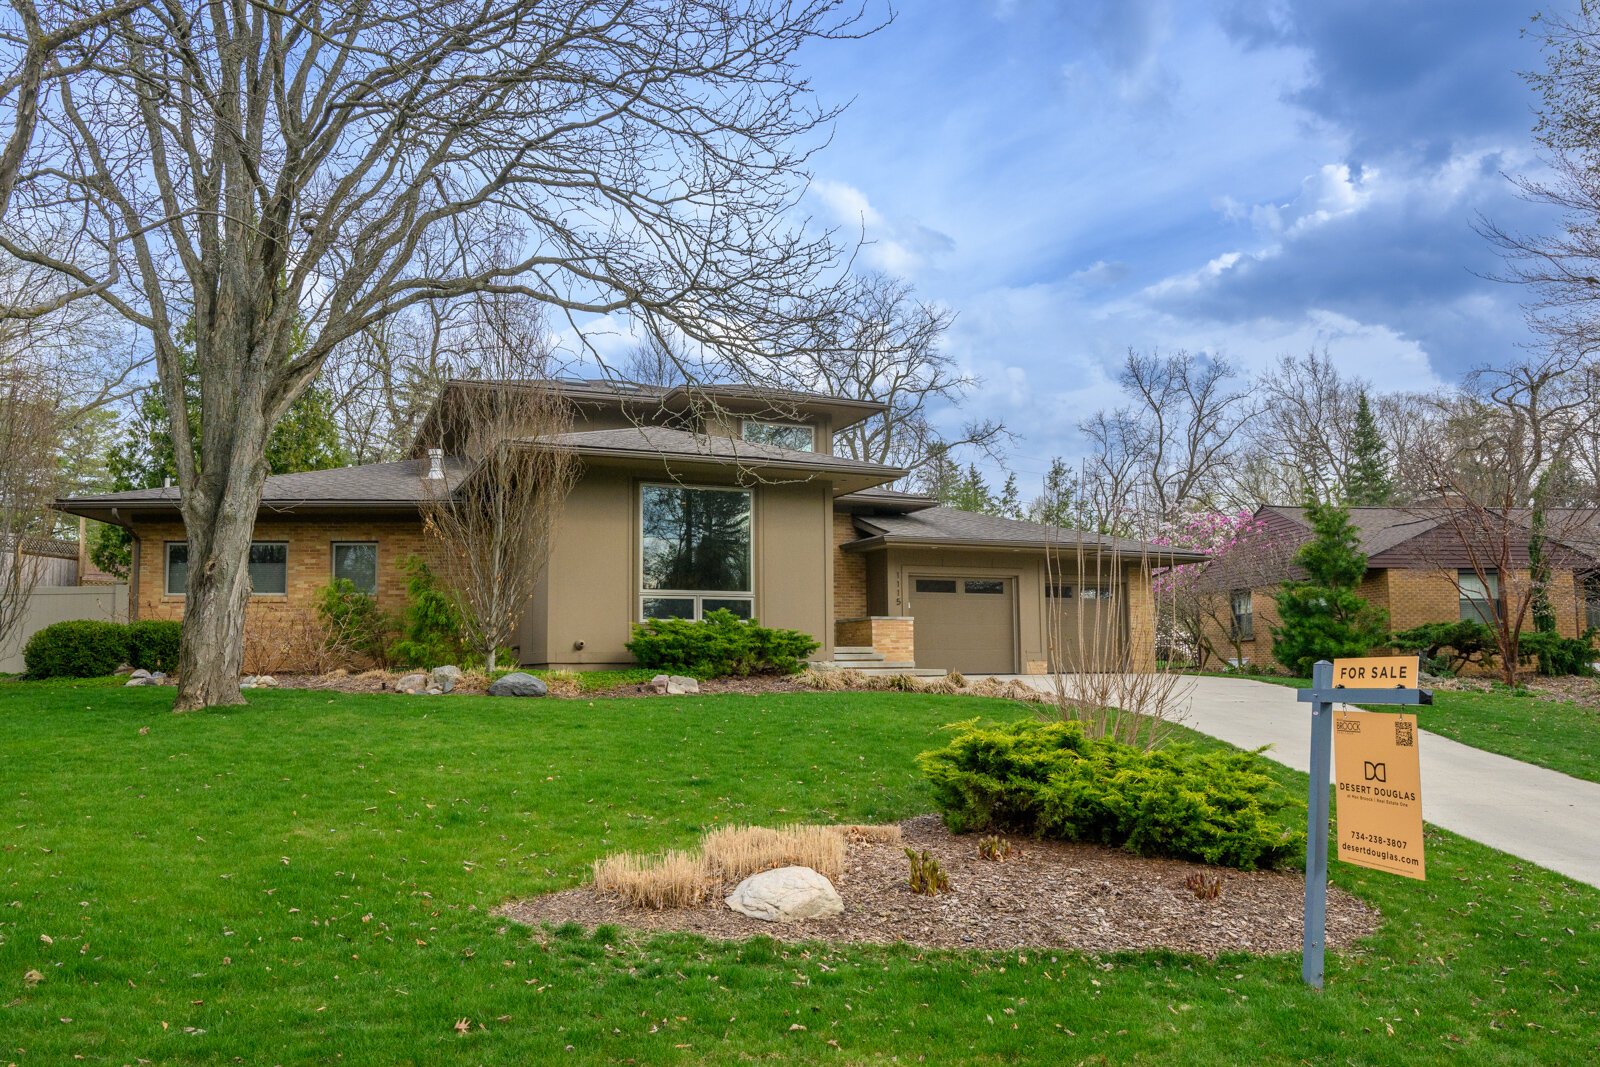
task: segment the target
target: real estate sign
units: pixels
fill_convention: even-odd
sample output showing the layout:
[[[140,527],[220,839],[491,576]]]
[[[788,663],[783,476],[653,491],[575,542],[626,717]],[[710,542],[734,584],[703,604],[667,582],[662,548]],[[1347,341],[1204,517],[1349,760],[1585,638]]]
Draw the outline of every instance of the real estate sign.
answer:
[[[1333,726],[1338,858],[1342,861],[1420,880],[1426,879],[1416,715],[1335,710]]]
[[[1419,656],[1402,657],[1370,657],[1339,659],[1333,660],[1333,683],[1336,688],[1360,689],[1377,688],[1393,688],[1414,689],[1418,688]]]

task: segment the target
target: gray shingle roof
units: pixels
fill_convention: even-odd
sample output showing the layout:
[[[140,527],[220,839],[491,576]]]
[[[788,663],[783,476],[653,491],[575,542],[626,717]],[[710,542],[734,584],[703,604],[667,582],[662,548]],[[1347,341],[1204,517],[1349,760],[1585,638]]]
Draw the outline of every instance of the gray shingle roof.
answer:
[[[722,435],[701,434],[658,426],[630,426],[625,427],[574,432],[533,439],[571,448],[580,454],[612,454],[620,456],[660,457],[682,460],[712,460],[734,463],[754,469],[765,466],[858,474],[886,482],[903,476],[905,472],[897,468],[860,461],[847,457],[784,448]]]
[[[1349,509],[1350,520],[1359,532],[1360,551],[1370,558],[1433,529],[1444,519],[1443,515],[1415,509],[1388,507],[1353,507]],[[1308,529],[1309,523],[1303,507],[1265,506],[1259,511],[1280,516]]]
[[[991,545],[998,547],[1069,548],[1079,544],[1131,556],[1148,554],[1163,561],[1178,562],[1200,561],[1207,558],[1203,553],[1155,545],[1137,540],[1100,535],[1087,531],[1064,529],[1040,523],[992,516],[945,507],[937,507],[908,514],[857,516],[855,525],[866,534],[862,541],[849,543],[861,548],[878,543],[905,543]]]
[[[264,482],[262,505],[286,507],[302,504],[408,505],[424,499],[423,482],[429,463],[426,458],[269,476]],[[70,497],[57,502],[60,510],[75,513],[84,508],[132,507],[137,509],[177,505],[180,494],[176,486]],[[453,483],[470,468],[466,460],[448,456],[444,462],[447,478]]]

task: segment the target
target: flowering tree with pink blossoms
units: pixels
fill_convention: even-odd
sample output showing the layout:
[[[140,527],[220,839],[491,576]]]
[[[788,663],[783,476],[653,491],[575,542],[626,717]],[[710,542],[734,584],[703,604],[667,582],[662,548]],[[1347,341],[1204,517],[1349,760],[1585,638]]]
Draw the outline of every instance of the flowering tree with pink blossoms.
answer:
[[[1182,516],[1170,532],[1155,539],[1157,544],[1205,552],[1210,558],[1204,562],[1172,567],[1152,576],[1158,611],[1158,643],[1169,650],[1170,658],[1184,657],[1201,669],[1213,659],[1242,663],[1244,638],[1234,623],[1232,593],[1277,583],[1291,574],[1296,541],[1270,530],[1265,522],[1248,512],[1201,511]]]

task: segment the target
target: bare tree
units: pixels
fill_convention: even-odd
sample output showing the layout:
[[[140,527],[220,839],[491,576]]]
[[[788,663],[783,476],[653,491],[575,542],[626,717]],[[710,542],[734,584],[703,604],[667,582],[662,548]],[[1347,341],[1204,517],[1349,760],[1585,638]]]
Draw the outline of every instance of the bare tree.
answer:
[[[93,293],[150,336],[169,412],[184,412],[181,328],[192,320],[200,384],[200,446],[173,432],[190,562],[177,710],[237,702],[249,541],[263,483],[266,435],[341,344],[412,306],[475,292],[522,293],[573,316],[630,314],[656,332],[674,331],[733,360],[757,364],[789,349],[809,293],[838,258],[832,237],[784,225],[819,130],[834,114],[816,105],[794,62],[806,42],[867,32],[860,15],[826,0],[511,0],[496,7],[456,0],[385,0],[345,7],[310,3],[217,5],[175,0],[117,17],[101,41],[64,43],[60,62],[76,70],[41,107],[38,131],[17,175],[14,232],[0,234],[0,251],[62,274],[76,294]],[[70,218],[76,224],[65,244],[39,237]]]
[[[575,456],[556,439],[571,429],[572,413],[546,372],[543,348],[531,349],[506,333],[505,309],[491,302],[479,309],[478,328],[484,344],[477,357],[483,383],[457,383],[453,421],[462,434],[454,451],[475,460],[471,469],[455,480],[433,470],[425,481],[424,530],[435,545],[439,577],[463,620],[467,646],[493,671],[501,648],[506,646],[548,563],[554,530],[579,467]]]
[[[1251,411],[1250,391],[1238,383],[1233,366],[1224,358],[1182,351],[1166,356],[1129,350],[1118,380],[1130,403],[1109,413],[1099,412],[1079,427],[1091,441],[1088,496],[1109,510],[1127,511],[1123,502],[1131,490],[1145,500],[1147,513],[1133,518],[1141,533],[1174,521],[1185,509],[1210,500],[1223,480]]]
[[[56,454],[59,423],[44,382],[16,363],[0,365],[0,646],[5,645],[22,620],[40,575],[40,560],[27,552],[29,539],[48,537],[51,532],[51,509],[59,483]]]

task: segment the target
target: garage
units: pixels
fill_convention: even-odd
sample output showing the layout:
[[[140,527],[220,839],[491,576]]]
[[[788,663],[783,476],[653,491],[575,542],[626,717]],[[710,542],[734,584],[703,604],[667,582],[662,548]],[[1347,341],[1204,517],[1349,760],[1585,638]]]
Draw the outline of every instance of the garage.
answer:
[[[910,580],[909,614],[914,618],[917,665],[974,674],[1016,673],[1016,579],[977,576],[911,575]]]
[[[1049,632],[1047,636],[1052,671],[1092,671],[1119,668],[1125,645],[1126,629],[1124,599],[1120,584],[1073,581],[1057,581],[1046,585]]]

